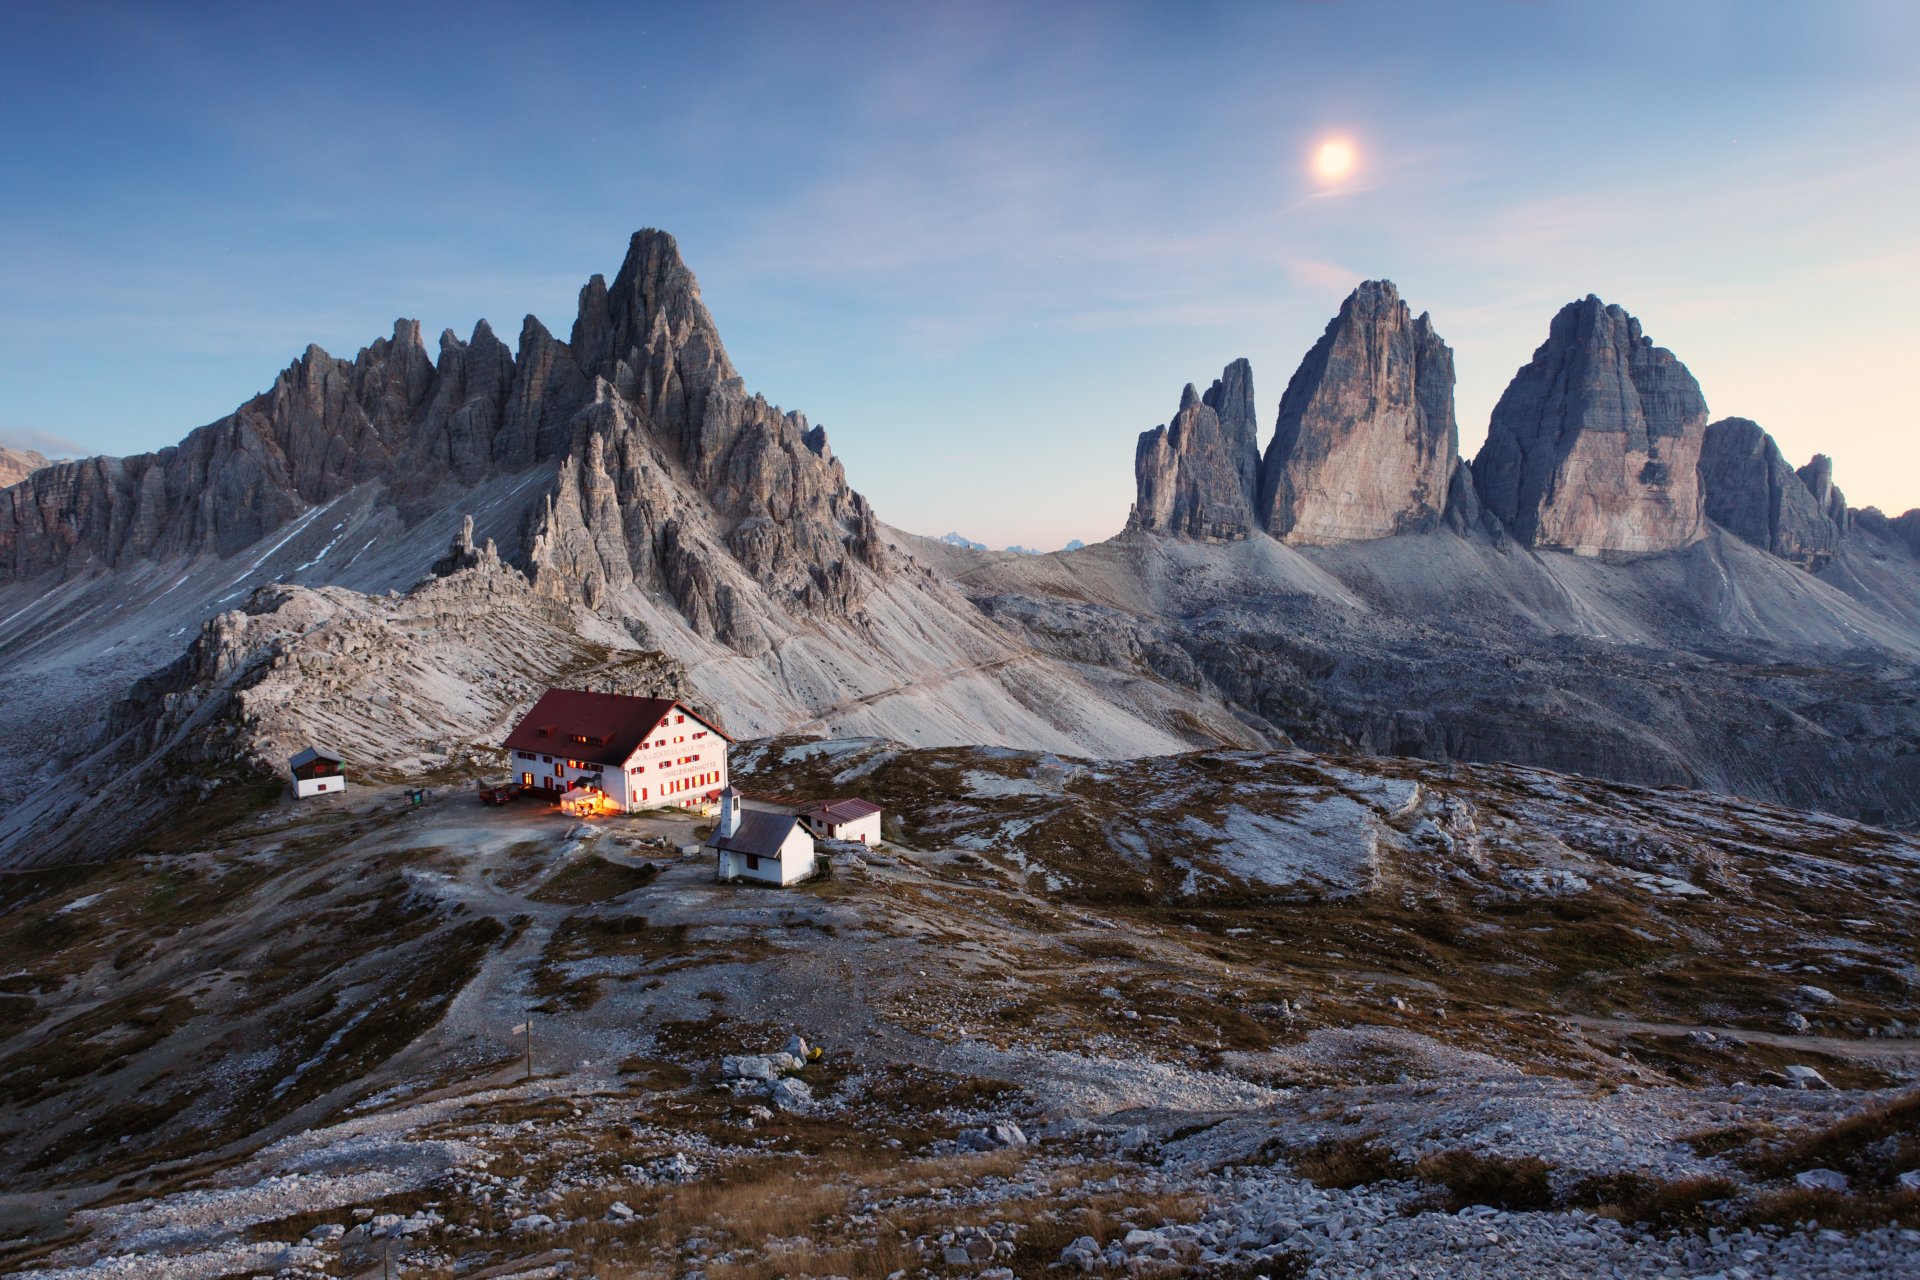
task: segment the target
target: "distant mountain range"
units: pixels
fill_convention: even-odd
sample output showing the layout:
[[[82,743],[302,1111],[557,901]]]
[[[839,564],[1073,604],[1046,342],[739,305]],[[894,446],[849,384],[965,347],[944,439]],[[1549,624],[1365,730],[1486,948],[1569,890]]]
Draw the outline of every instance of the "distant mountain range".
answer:
[[[956,532],[949,532],[936,540],[947,545],[969,550],[985,551],[990,549],[987,544],[971,540]],[[1040,555],[1048,553],[1035,549],[1015,544],[1004,548],[1007,552],[1024,555]],[[1071,551],[1083,548],[1086,544],[1082,540],[1072,539],[1061,550]]]
[[[402,773],[484,750],[525,689],[615,667],[674,673],[736,733],[831,732],[1105,755],[1289,743],[1451,759],[1517,761],[1632,781],[1709,786],[1898,824],[1920,821],[1920,515],[1849,509],[1824,458],[1796,471],[1750,420],[1710,421],[1700,387],[1627,313],[1589,296],[1562,309],[1495,409],[1487,441],[1471,464],[1458,457],[1451,351],[1386,281],[1362,283],[1291,377],[1265,450],[1257,439],[1250,360],[1233,361],[1204,394],[1187,386],[1172,421],[1139,437],[1136,498],[1126,533],[1069,555],[991,553],[956,533],[930,540],[892,531],[851,488],[821,429],[745,390],[671,236],[641,231],[613,280],[590,279],[565,342],[528,316],[512,350],[484,323],[429,350],[409,319],[347,361],[311,346],[259,396],[158,453],[40,465],[0,493],[0,694],[13,706],[0,759],[0,860],[95,854],[113,843],[98,815],[201,793],[268,768],[289,736],[375,724],[353,765]],[[411,667],[412,707],[396,716],[384,666],[344,655],[435,644],[423,620],[456,598],[463,657]],[[458,537],[435,595],[390,608],[337,595],[411,590]],[[273,675],[273,734],[247,718],[247,691]]]

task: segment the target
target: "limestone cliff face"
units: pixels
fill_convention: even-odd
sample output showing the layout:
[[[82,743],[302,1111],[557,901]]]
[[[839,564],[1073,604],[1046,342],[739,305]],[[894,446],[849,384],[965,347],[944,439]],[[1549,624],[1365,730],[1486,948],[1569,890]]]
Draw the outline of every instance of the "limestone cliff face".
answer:
[[[1488,438],[1473,463],[1473,476],[1482,501],[1523,544],[1587,553],[1664,551],[1688,545],[1704,536],[1706,521],[1697,470],[1708,411],[1696,381],[1671,352],[1653,346],[1632,316],[1591,296],[1562,308],[1551,324],[1549,338],[1514,378],[1493,411]]]
[[[729,584],[729,566],[737,566],[779,607],[802,614],[847,614],[859,598],[858,563],[878,569],[884,562],[877,524],[865,499],[850,489],[823,430],[746,392],[670,236],[647,231],[636,236],[611,288],[597,275],[582,291],[571,347],[593,384],[592,399],[575,415],[554,488],[533,521],[529,557],[536,585],[549,592],[577,593],[592,607],[627,586],[668,593],[695,628],[752,653],[770,643],[752,615],[755,602]]]
[[[1243,358],[1230,363],[1203,398],[1189,383],[1173,421],[1141,435],[1136,452],[1137,499],[1128,520],[1128,528],[1180,534],[1202,539],[1239,541],[1259,527],[1254,508],[1259,488],[1260,464],[1250,362]]]
[[[49,464],[48,459],[37,451],[0,447],[0,489],[12,485],[24,479],[34,471]]]
[[[850,489],[822,431],[746,392],[671,235],[636,233],[611,287],[598,275],[583,288],[570,342],[559,341],[533,316],[523,322],[516,353],[482,320],[466,341],[447,331],[430,359],[416,322],[406,320],[347,362],[311,346],[262,394],[171,448],[127,458],[95,458],[46,466],[0,494],[0,583],[150,559],[236,554],[311,509],[371,482],[406,520],[447,506],[474,485],[541,465],[553,471],[517,541],[537,589],[599,606],[624,587],[668,593],[702,633],[756,648],[751,611],[768,603],[807,614],[848,612],[860,591],[855,565],[884,563],[876,523],[864,499]]]
[[[1356,288],[1291,379],[1282,399],[1276,431],[1263,460],[1260,512],[1268,532],[1291,542],[1324,543],[1363,540],[1433,528],[1444,513],[1457,454],[1452,353],[1423,314],[1415,320],[1391,281],[1368,281]]]
[[[1830,463],[1821,455],[1798,473],[1788,464],[1770,436],[1749,419],[1731,418],[1708,424],[1698,467],[1707,518],[1752,544],[1812,571],[1823,567],[1832,559],[1848,527],[1843,499],[1835,506]],[[1826,498],[1809,483],[1808,476],[1823,483]]]
[[[415,514],[445,492],[532,461],[539,451],[536,386],[554,383],[553,354],[532,334],[518,361],[483,320],[467,342],[445,332],[437,362],[429,360],[415,321],[401,320],[392,332],[345,362],[312,345],[269,388],[224,419],[191,432],[178,446],[127,458],[97,457],[49,465],[0,495],[0,583],[86,566],[115,569],[137,559],[236,554],[302,513],[371,480],[383,483],[402,513]],[[569,417],[585,394],[585,382],[560,375]]]

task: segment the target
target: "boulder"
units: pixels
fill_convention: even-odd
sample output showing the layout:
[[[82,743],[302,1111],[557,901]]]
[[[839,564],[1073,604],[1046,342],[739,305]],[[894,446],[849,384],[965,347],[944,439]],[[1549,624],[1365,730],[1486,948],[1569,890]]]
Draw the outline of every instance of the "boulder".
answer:
[[[1804,1090],[1824,1090],[1834,1088],[1816,1068],[1800,1064],[1789,1064],[1784,1069],[1784,1073],[1791,1087]]]
[[[1838,1171],[1824,1168],[1819,1168],[1795,1174],[1794,1183],[1803,1189],[1825,1191],[1844,1192],[1848,1189],[1849,1181],[1846,1175]]]
[[[770,1081],[776,1079],[785,1067],[785,1055],[781,1055],[782,1061],[776,1062],[774,1055],[726,1055],[721,1061],[721,1075],[723,1079]]]
[[[803,1080],[787,1077],[774,1081],[766,1095],[776,1108],[787,1112],[803,1113],[812,1109],[814,1102],[810,1088]]]
[[[1426,313],[1414,318],[1391,281],[1364,281],[1348,298],[1294,374],[1282,397],[1275,434],[1262,461],[1259,512],[1269,533],[1293,543],[1332,543],[1376,538],[1434,528],[1444,513],[1457,460],[1458,436],[1453,404],[1454,370],[1451,350],[1436,334]]]
[[[1028,1147],[1028,1139],[1020,1127],[1013,1122],[999,1121],[979,1129],[963,1131],[956,1139],[962,1149],[972,1151],[986,1151],[1000,1149],[1018,1149]]]
[[[1698,471],[1708,411],[1696,380],[1670,351],[1652,346],[1635,318],[1591,295],[1562,309],[1552,321],[1548,338],[1514,377],[1494,409],[1486,441],[1472,463],[1474,481],[1483,505],[1524,545],[1566,550],[1581,554],[1659,552],[1689,545],[1705,535],[1706,518]]]

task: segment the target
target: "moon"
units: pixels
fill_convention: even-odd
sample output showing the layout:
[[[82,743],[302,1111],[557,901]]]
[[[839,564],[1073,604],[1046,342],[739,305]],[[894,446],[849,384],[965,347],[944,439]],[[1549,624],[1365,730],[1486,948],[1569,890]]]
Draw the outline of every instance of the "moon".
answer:
[[[1357,155],[1353,144],[1344,138],[1330,138],[1320,143],[1313,155],[1312,166],[1315,173],[1324,183],[1336,183],[1350,175],[1357,162]]]

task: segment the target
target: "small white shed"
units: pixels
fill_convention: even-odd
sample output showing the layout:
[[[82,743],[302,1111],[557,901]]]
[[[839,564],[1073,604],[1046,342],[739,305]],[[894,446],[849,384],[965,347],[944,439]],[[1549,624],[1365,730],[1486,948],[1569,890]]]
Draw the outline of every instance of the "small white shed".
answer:
[[[802,812],[801,816],[815,837],[875,846],[881,842],[882,809],[865,799],[849,798],[818,803]]]
[[[739,795],[729,787],[721,795],[716,829],[705,845],[717,854],[716,874],[719,880],[749,879],[785,886],[806,878],[814,872],[815,854],[813,838],[797,817],[759,811],[741,812]]]
[[[342,793],[346,788],[342,757],[325,749],[309,746],[290,758],[289,765],[294,781],[296,796],[302,798],[324,794]]]

